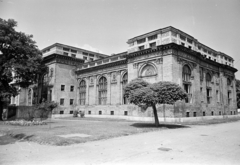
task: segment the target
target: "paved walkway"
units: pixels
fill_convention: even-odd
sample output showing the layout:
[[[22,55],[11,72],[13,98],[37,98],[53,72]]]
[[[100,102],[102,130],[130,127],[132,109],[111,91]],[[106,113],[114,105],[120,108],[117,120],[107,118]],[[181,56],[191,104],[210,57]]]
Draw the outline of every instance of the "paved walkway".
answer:
[[[0,146],[0,164],[7,165],[35,165],[44,164],[58,165],[91,164],[171,164],[182,164],[221,165],[240,165],[240,121],[237,122],[205,126],[193,126],[189,128],[172,129],[154,132],[128,136],[99,141],[91,142],[69,146],[60,147],[40,145],[35,143],[19,142],[12,144]]]

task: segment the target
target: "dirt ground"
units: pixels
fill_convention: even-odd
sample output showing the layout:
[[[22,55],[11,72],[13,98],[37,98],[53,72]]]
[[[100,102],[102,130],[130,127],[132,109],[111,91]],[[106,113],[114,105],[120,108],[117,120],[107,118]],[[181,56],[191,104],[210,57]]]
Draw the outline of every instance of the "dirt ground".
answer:
[[[240,161],[240,121],[235,122],[211,125],[197,126],[191,126],[190,128],[168,129],[161,131],[152,132],[126,136],[109,139],[78,144],[67,146],[54,146],[40,145],[36,143],[28,142],[18,142],[0,146],[0,164],[7,165],[30,165],[49,164],[53,165],[78,164],[185,164],[224,165],[237,165]]]

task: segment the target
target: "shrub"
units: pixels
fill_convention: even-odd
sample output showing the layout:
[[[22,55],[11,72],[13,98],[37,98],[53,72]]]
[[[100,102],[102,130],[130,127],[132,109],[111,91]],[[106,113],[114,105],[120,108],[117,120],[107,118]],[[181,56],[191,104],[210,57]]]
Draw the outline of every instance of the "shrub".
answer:
[[[76,110],[74,111],[73,112],[73,117],[78,117],[78,111]]]
[[[80,111],[80,114],[81,118],[85,117],[85,111]]]

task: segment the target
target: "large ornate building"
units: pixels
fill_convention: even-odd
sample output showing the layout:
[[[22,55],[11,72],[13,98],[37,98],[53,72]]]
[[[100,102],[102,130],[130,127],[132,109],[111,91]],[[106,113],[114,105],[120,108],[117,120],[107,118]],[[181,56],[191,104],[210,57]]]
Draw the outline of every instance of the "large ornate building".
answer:
[[[162,81],[171,81],[177,83],[187,92],[188,96],[186,100],[177,102],[175,105],[158,105],[158,112],[159,116],[174,117],[184,117],[218,115],[232,115],[237,114],[236,97],[235,76],[234,59],[226,54],[215,50],[201,43],[193,37],[173,27],[167,27],[132,38],[127,41],[129,45],[129,49],[125,52],[109,56],[57,43],[50,46],[42,50],[44,59],[44,63],[48,66],[49,72],[42,77],[40,83],[32,89],[23,90],[18,97],[18,104],[27,105],[31,105],[43,99],[51,100],[60,103],[56,113],[65,114],[71,114],[75,110],[84,110],[87,115],[113,115],[144,116],[149,117],[153,116],[151,108],[143,111],[138,107],[129,103],[124,96],[124,86],[130,81],[136,78],[141,78],[151,83]],[[17,99],[12,99],[12,103],[16,102]]]

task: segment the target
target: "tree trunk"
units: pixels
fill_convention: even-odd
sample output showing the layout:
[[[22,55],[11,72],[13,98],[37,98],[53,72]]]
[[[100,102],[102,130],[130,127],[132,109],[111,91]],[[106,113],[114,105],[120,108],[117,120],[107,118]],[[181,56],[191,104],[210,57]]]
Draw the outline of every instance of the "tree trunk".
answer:
[[[2,120],[3,106],[3,102],[1,96],[0,98],[0,122]]]
[[[156,106],[155,104],[152,104],[153,111],[155,120],[155,124],[157,128],[160,124],[159,123],[157,111]]]

